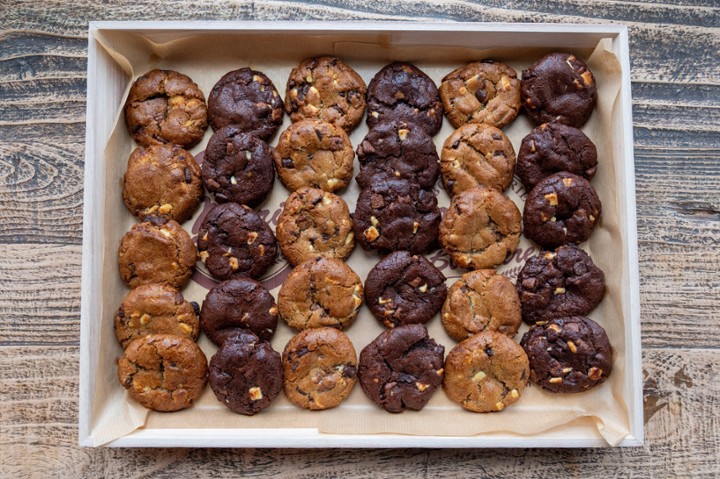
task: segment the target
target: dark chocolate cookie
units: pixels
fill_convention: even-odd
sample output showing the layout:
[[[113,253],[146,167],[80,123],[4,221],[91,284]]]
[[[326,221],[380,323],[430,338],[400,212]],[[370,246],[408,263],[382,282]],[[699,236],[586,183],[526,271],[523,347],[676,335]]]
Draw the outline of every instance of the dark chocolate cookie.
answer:
[[[554,318],[588,314],[599,304],[605,293],[604,273],[594,263],[588,254],[572,244],[557,248],[554,252],[543,252],[528,259],[518,275],[516,286],[521,302],[523,320],[529,324],[549,321]]]
[[[554,121],[579,128],[585,124],[594,110],[597,98],[597,87],[594,76],[585,63],[573,55],[565,53],[552,53],[544,57],[522,73],[521,91],[522,101],[526,113],[532,122],[537,125]]]
[[[392,120],[380,123],[370,130],[358,147],[356,152],[360,163],[360,172],[355,179],[362,188],[366,188],[387,178],[405,179],[416,182],[423,188],[433,189],[439,174],[438,155],[431,136],[427,134],[424,130],[404,121]]]
[[[272,266],[277,256],[277,241],[272,231],[266,222],[249,207],[235,203],[225,203],[214,207],[207,215],[201,225],[197,239],[199,255],[212,275],[217,279],[224,280],[239,276],[248,276],[252,278],[258,278]]]
[[[153,144],[177,144],[188,148],[198,143],[202,138],[207,127],[207,117],[208,113],[204,95],[197,85],[186,75],[170,70],[155,69],[138,78],[132,85],[124,108],[125,118],[129,132],[136,142],[145,146]]]
[[[218,203],[233,202],[254,207],[263,202],[272,189],[275,177],[274,172],[272,153],[272,148],[259,138],[242,132],[237,126],[231,125],[218,130],[211,137],[207,145],[202,166],[202,175],[205,186],[214,196]]]
[[[366,249],[374,249],[382,252],[406,250],[414,254],[427,252],[436,246],[441,215],[437,203],[437,199],[432,191],[424,189],[414,182],[400,179],[386,179],[362,190],[358,198],[353,219],[353,228],[358,242]]]
[[[358,377],[363,390],[369,398],[379,406],[390,412],[401,412],[406,409],[422,410],[438,387],[442,384],[444,347],[429,337],[426,328],[419,324],[408,324],[385,331],[363,349],[359,359]]]
[[[243,132],[251,134],[267,141],[276,131],[283,121],[284,111],[284,104],[272,81],[264,74],[246,67],[226,73],[214,86],[208,98],[208,119],[214,131],[229,125],[235,125]]]
[[[524,335],[520,343],[529,357],[531,371],[530,376],[531,380],[550,392],[559,393],[578,393],[594,387],[605,381],[612,369],[613,353],[609,340],[604,329],[591,319],[581,316],[558,318],[542,325],[536,324]]]
[[[375,317],[388,327],[410,324],[425,324],[441,309],[447,295],[447,288],[445,284],[445,276],[423,256],[411,254],[405,251],[398,251],[388,255],[376,264],[368,274],[365,285],[365,295],[366,303]]]
[[[443,116],[443,109],[438,90],[433,80],[417,67],[408,63],[394,62],[382,68],[374,77],[368,86],[367,95],[368,113],[366,122],[370,129],[374,128],[378,123],[390,120],[401,120],[413,123],[424,129],[430,135],[434,135],[440,130]]]
[[[200,322],[203,331],[214,344],[221,346],[226,339],[242,330],[250,331],[256,335],[262,340],[269,341],[273,336],[277,327],[279,310],[274,299],[267,289],[258,282],[250,278],[240,276],[220,283],[209,290],[202,305],[200,313]]]
[[[588,239],[600,217],[601,209],[601,202],[595,190],[589,182],[580,176],[565,172],[561,172],[552,175],[539,182],[529,193],[525,203],[523,217],[524,233],[526,237],[547,248],[553,248],[568,243],[580,243]]]
[[[443,78],[439,90],[445,112],[450,121],[456,129],[467,123],[485,123],[501,129],[516,118],[521,105],[520,90],[520,82],[514,69],[502,63],[489,60],[479,62],[474,62],[459,68],[450,73]]]
[[[286,110],[293,122],[308,119],[320,119],[342,128],[349,133],[361,120],[366,107],[365,97],[366,85],[360,76],[351,68],[336,57],[325,56],[308,59],[302,62],[291,71],[287,84],[285,103]]]
[[[559,123],[546,123],[537,127],[523,139],[517,158],[516,173],[528,192],[540,181],[550,175],[558,172],[565,171],[578,175],[590,180],[594,177],[597,167],[597,151],[595,146],[589,138],[579,129]]]
[[[280,353],[274,350],[268,342],[262,341],[252,333],[244,331],[228,337],[210,361],[208,381],[217,399],[233,412],[246,415],[253,415],[267,408],[275,400],[282,390],[283,380],[283,373]]]

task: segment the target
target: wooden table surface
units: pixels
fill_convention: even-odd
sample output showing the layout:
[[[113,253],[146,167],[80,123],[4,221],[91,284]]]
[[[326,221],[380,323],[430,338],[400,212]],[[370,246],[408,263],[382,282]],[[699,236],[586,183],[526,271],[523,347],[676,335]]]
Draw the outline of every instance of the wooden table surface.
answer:
[[[138,1],[0,0],[0,269],[0,477],[120,477],[203,475],[223,476],[365,477],[383,474],[407,477],[720,477],[720,253],[720,5],[717,0],[604,1],[549,0],[433,2],[423,0],[387,2],[366,0],[266,1],[156,1],[148,8]],[[262,450],[159,449],[155,450],[81,449],[77,445],[79,334],[87,43],[87,22],[94,20],[152,20],[228,19],[255,20],[367,20],[624,23],[630,30],[640,266],[646,446],[628,449],[554,450]]]

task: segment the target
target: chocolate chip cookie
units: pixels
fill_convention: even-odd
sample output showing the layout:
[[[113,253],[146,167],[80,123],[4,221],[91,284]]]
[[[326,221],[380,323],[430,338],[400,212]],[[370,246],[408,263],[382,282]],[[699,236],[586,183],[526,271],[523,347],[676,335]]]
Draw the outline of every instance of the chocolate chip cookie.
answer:
[[[360,354],[358,376],[362,389],[373,402],[389,412],[402,412],[406,409],[420,410],[425,406],[442,382],[444,348],[429,337],[426,328],[419,324],[409,324],[385,331],[363,349]]]
[[[293,122],[308,119],[319,119],[335,125],[349,133],[361,120],[366,107],[365,97],[366,89],[365,81],[350,67],[336,57],[323,56],[305,60],[292,70],[288,79],[285,100],[285,107]]]
[[[462,341],[473,335],[483,331],[495,331],[513,337],[521,324],[521,313],[520,300],[513,284],[508,278],[491,269],[483,269],[466,273],[451,286],[443,306],[441,316],[443,325],[448,334],[457,341]]]
[[[516,286],[522,305],[522,315],[525,322],[532,325],[538,322],[547,322],[554,318],[589,314],[599,304],[605,294],[605,284],[604,273],[594,263],[589,255],[574,245],[567,245],[557,248],[554,252],[546,251],[528,259],[518,275]]]
[[[590,181],[594,177],[598,164],[596,147],[588,137],[579,129],[559,123],[546,123],[537,127],[523,139],[517,158],[516,173],[528,192],[544,178],[558,172],[565,171],[581,176]]]
[[[279,310],[273,297],[267,289],[258,282],[250,278],[241,276],[220,283],[209,290],[202,305],[200,313],[200,321],[203,332],[214,344],[221,346],[227,338],[245,330],[252,332],[262,340],[271,341],[277,327]]]
[[[522,73],[521,90],[522,104],[529,119],[536,125],[553,121],[580,128],[586,123],[594,110],[597,98],[597,86],[594,76],[585,63],[574,55],[560,52],[547,55],[534,64]]]
[[[177,144],[188,148],[193,146],[201,140],[207,127],[207,107],[204,94],[188,76],[175,71],[154,69],[138,78],[131,87],[124,108],[125,119],[130,134],[137,143],[146,146],[153,144]]]
[[[334,328],[325,327],[304,330],[295,336],[287,343],[282,356],[284,372],[284,391],[289,400],[300,407],[312,410],[322,410],[337,406],[349,395],[357,380],[357,356],[352,343],[344,333]]]
[[[211,359],[209,365],[209,383],[217,399],[233,412],[245,415],[254,415],[270,406],[282,391],[283,373],[280,354],[274,350],[269,343],[246,331],[243,331],[229,337]]]
[[[588,239],[600,217],[601,211],[601,202],[595,190],[589,182],[583,178],[568,172],[561,172],[552,175],[539,182],[529,193],[524,206],[523,219],[524,228],[526,237],[547,248],[553,248],[568,243],[580,243]]]
[[[545,324],[535,324],[523,337],[521,343],[529,358],[531,371],[530,376],[531,380],[550,392],[559,393],[577,393],[593,388],[605,381],[612,369],[613,353],[609,340],[604,329],[591,319],[581,316],[575,316],[555,319]]]
[[[443,183],[448,194],[452,196],[480,185],[503,191],[509,187],[512,182],[515,166],[515,153],[511,142],[503,132],[494,126],[477,123],[468,123],[459,128],[447,138],[443,146],[440,163]]]
[[[264,201],[272,189],[275,177],[272,156],[272,148],[264,141],[256,137],[241,131],[237,126],[232,125],[217,130],[210,139],[207,145],[202,166],[202,174],[205,187],[212,193],[218,203],[233,202],[255,207]]]
[[[212,275],[219,280],[224,280],[239,276],[247,276],[253,278],[259,278],[273,265],[277,256],[277,241],[271,229],[263,219],[249,207],[235,203],[225,203],[214,207],[207,215],[201,224],[197,239],[199,255]]]
[[[499,265],[513,254],[518,245],[521,231],[521,215],[516,205],[506,196],[496,190],[483,187],[476,187],[454,196],[445,216],[440,225],[440,242],[455,265],[469,269],[491,268]]]
[[[520,87],[520,82],[514,69],[502,63],[491,60],[484,60],[479,62],[473,62],[457,69],[445,76],[442,80],[439,90],[445,112],[450,122],[457,128],[467,123],[485,123],[501,129],[512,122],[516,117],[521,106]]]
[[[302,187],[293,192],[285,202],[277,224],[277,238],[284,257],[292,264],[296,265],[306,260],[318,257],[345,259],[352,253],[355,243],[352,221],[347,204],[340,196],[319,189]]]
[[[362,190],[358,198],[353,219],[353,228],[358,242],[366,249],[374,249],[382,252],[406,250],[414,254],[426,252],[434,248],[437,243],[438,230],[441,219],[440,211],[437,205],[437,199],[433,192],[422,188],[417,184],[408,180],[388,178]]]
[[[295,123],[282,133],[274,152],[274,160],[278,175],[283,183],[289,190],[294,191],[302,187],[311,187],[333,192],[345,188],[352,177],[354,154],[349,138],[343,129],[321,120],[304,120]]]
[[[136,148],[128,159],[128,166],[123,178],[122,196],[125,204],[132,214],[144,221],[153,218],[166,220],[171,219],[181,223],[189,219],[197,209],[204,195],[200,168],[191,153],[177,145],[152,145]]]
[[[246,67],[226,73],[213,87],[208,99],[208,116],[210,125],[216,131],[226,126],[234,125],[241,131],[255,136],[266,141],[270,139],[282,123],[284,114],[284,104],[273,83],[265,74]]]
[[[124,349],[133,340],[149,334],[170,334],[187,337],[193,341],[197,340],[200,330],[200,324],[197,311],[198,307],[197,303],[191,303],[185,300],[181,292],[172,287],[160,284],[145,284],[132,289],[125,297],[114,318],[116,337]]]
[[[417,67],[409,63],[395,62],[382,68],[374,77],[368,87],[367,96],[368,113],[366,123],[371,130],[379,123],[390,120],[401,120],[415,124],[426,131],[431,136],[436,134],[441,128],[443,115],[442,104],[438,90],[432,79]]]
[[[190,407],[200,397],[207,383],[207,358],[194,341],[185,337],[166,334],[151,334],[136,339],[129,343],[118,363],[118,378],[123,387],[128,390],[129,396],[144,407],[158,411],[176,411]]]
[[[432,137],[422,129],[404,121],[392,120],[380,123],[370,130],[358,147],[356,152],[360,163],[360,172],[355,179],[362,188],[367,188],[387,178],[404,179],[415,182],[425,189],[433,189],[439,174],[438,155]]]
[[[368,274],[365,285],[365,294],[366,302],[374,316],[389,328],[407,324],[425,324],[440,310],[447,296],[446,277],[422,255],[412,255],[405,251],[398,251],[388,255],[372,268]]]
[[[356,273],[340,259],[318,257],[306,261],[295,267],[289,274],[282,285],[278,294],[278,304],[281,317],[292,327],[298,330],[323,327],[331,327],[342,329],[349,327],[356,318],[363,301],[363,287],[362,282]]]
[[[122,238],[118,255],[120,275],[123,281],[131,288],[150,283],[161,283],[181,290],[188,282],[196,262],[197,251],[191,237],[175,220],[171,220],[161,225],[151,222],[136,223]]]
[[[463,341],[450,351],[445,362],[444,389],[450,399],[461,404],[466,409],[476,412],[497,412],[514,403],[519,399],[528,381],[530,372],[528,358],[523,348],[507,336],[497,332],[486,331],[477,334]]]

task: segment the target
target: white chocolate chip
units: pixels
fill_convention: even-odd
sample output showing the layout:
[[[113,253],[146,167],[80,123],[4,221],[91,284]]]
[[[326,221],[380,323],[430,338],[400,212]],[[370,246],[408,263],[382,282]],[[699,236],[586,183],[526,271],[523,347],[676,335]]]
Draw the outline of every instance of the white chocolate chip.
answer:
[[[571,178],[563,178],[562,182],[563,182],[566,187],[570,187],[573,183],[573,179]]]
[[[371,226],[364,231],[364,235],[367,240],[371,242],[377,239],[380,235],[377,229],[373,226]]]
[[[209,253],[205,251],[201,251],[199,254],[200,259],[204,262],[206,261],[209,256]]]
[[[427,284],[423,284],[418,288],[422,293],[426,293],[428,289],[428,285]]]
[[[237,270],[239,267],[239,263],[237,258],[233,256],[231,256],[228,261],[229,265],[233,270]]]
[[[486,373],[483,371],[478,371],[472,378],[472,382],[478,382],[486,378]]]
[[[549,202],[550,205],[554,206],[558,205],[558,198],[556,193],[552,193],[544,195],[545,199]]]
[[[403,141],[405,140],[409,132],[409,130],[407,129],[399,129],[398,131],[398,135],[400,140]]]
[[[247,239],[247,243],[248,245],[252,245],[256,240],[258,236],[258,233],[256,232],[250,232],[248,235]]]
[[[519,392],[516,390],[518,389],[513,389],[510,391],[510,395],[512,399],[518,399],[519,397]]]
[[[559,287],[555,289],[554,294],[557,295],[564,294],[566,293],[566,289],[562,287]]]
[[[257,401],[263,398],[263,394],[261,389],[258,387],[251,387],[248,392],[252,401]]]
[[[548,381],[553,384],[561,383],[563,382],[563,378],[559,377],[553,377]]]
[[[373,226],[377,226],[379,222],[377,218],[375,216],[371,216],[370,220],[372,225]]]
[[[149,322],[151,318],[150,315],[146,314],[143,314],[140,318],[140,323],[141,325],[145,325]]]
[[[378,299],[378,303],[381,304],[387,304],[392,302],[392,299],[390,298],[386,299],[381,297],[379,298]]]
[[[428,384],[420,383],[421,382],[417,382],[415,383],[418,390],[422,392],[426,390],[429,386]]]
[[[231,184],[233,185],[237,185],[237,181],[235,177],[236,176],[231,176],[230,181]]]
[[[270,315],[274,315],[273,316],[278,314],[278,310],[277,306],[272,306],[268,311]]]
[[[417,222],[413,222],[413,234],[417,234],[418,229],[419,227],[419,223]]]
[[[568,348],[569,348],[572,353],[576,353],[577,352],[577,348],[575,344],[571,341],[567,341]]]

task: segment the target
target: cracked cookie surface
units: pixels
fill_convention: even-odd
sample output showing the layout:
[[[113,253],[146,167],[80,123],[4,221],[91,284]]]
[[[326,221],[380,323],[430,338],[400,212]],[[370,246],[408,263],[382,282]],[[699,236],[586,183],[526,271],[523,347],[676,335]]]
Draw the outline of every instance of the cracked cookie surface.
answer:
[[[519,399],[528,381],[530,372],[528,358],[523,348],[506,335],[496,332],[485,331],[466,339],[451,350],[446,359],[443,385],[448,397],[470,411],[479,412],[497,412],[514,403]]]
[[[127,390],[131,398],[147,408],[159,411],[176,411],[190,407],[202,393],[207,383],[207,358],[194,341],[185,337],[163,334],[150,334],[134,340],[126,347],[124,354],[118,361],[118,377],[120,382]]]
[[[207,127],[207,108],[203,93],[189,77],[176,71],[155,69],[138,78],[131,87],[124,108],[126,122],[129,132],[135,141],[144,146],[167,143],[179,145],[190,148],[201,140]]]
[[[491,268],[500,264],[513,254],[518,245],[521,231],[521,215],[515,203],[503,194],[495,190],[483,187],[476,187],[454,196],[440,225],[440,242],[451,258],[454,264],[467,269],[476,269]]]
[[[334,328],[316,328],[301,331],[287,343],[282,356],[284,376],[284,392],[290,401],[303,408],[313,410],[327,409],[339,405],[351,392],[357,381],[357,354],[350,339],[342,332]]]
[[[362,389],[371,400],[384,409],[390,412],[401,412],[406,409],[420,410],[425,406],[442,382],[444,348],[429,337],[424,325],[413,324],[400,326],[383,332],[360,352],[358,375]]]
[[[559,393],[577,393],[593,388],[604,382],[611,372],[613,352],[608,338],[604,329],[591,319],[581,316],[554,319],[546,324],[536,324],[522,337],[521,344],[529,356],[531,372],[530,376],[531,380],[550,392]]]
[[[366,303],[375,317],[389,328],[406,324],[425,324],[440,310],[447,295],[446,278],[433,264],[421,255],[412,255],[406,251],[398,251],[388,255],[372,268],[368,274],[365,285],[365,293]]]
[[[218,401],[234,412],[245,415],[254,415],[270,406],[282,391],[283,375],[281,356],[269,343],[246,331],[242,331],[229,337],[210,360],[208,381]]]
[[[520,82],[514,69],[502,63],[488,60],[473,62],[457,69],[445,76],[442,80],[439,90],[445,112],[450,122],[457,128],[467,123],[483,123],[502,128],[512,122],[516,117],[521,106],[520,89]]]
[[[356,318],[363,301],[363,287],[362,282],[356,273],[340,259],[319,257],[302,262],[291,271],[283,283],[278,294],[278,305],[281,317],[292,327],[298,330],[322,327],[331,327],[342,329],[349,327]]]

